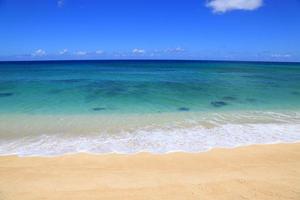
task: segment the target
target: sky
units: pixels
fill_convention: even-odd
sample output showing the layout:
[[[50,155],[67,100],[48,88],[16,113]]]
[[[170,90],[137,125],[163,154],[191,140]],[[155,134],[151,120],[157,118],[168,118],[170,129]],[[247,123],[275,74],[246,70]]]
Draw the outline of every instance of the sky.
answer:
[[[0,0],[0,60],[53,60],[86,59],[171,59],[214,60],[276,61],[300,61],[300,0],[25,0]]]

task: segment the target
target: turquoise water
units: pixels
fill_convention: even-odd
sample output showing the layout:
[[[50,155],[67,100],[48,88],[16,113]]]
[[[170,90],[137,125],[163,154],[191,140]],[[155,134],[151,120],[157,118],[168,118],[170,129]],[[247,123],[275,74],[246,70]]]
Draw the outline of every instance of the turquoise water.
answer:
[[[27,156],[38,155],[42,156],[81,152],[96,153],[134,153],[142,151],[161,153],[176,151],[198,152],[217,147],[234,147],[244,145],[300,141],[300,63],[231,62],[185,61],[65,61],[53,62],[0,62],[0,155],[10,155],[14,154]]]
[[[157,61],[73,61],[71,62],[34,62],[0,63],[0,113],[33,114],[94,114],[117,113],[151,113],[174,112],[205,111],[203,112],[250,110],[300,110],[300,64],[280,63],[219,62]]]

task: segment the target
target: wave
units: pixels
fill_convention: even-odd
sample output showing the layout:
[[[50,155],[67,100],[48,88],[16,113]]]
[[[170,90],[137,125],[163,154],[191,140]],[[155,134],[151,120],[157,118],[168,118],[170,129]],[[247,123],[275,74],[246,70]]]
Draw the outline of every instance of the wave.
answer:
[[[131,131],[123,132],[116,134],[101,133],[94,135],[68,136],[63,136],[63,134],[47,135],[25,137],[20,139],[0,140],[0,155],[38,156],[54,156],[81,152],[98,154],[103,153],[120,153],[129,154],[141,152],[161,153],[176,152],[201,152],[220,147],[225,148],[230,148],[240,146],[255,144],[284,143],[290,143],[300,141],[300,124],[282,124],[278,123],[264,124],[250,124],[225,124],[211,128],[207,128],[201,125],[197,125],[190,127],[168,126],[157,128],[143,128]]]

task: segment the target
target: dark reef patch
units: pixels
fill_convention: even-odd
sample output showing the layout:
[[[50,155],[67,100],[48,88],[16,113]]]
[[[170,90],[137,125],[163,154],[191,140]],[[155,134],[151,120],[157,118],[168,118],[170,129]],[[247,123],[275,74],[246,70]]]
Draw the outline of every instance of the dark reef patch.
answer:
[[[211,104],[212,105],[215,107],[222,107],[227,105],[229,104],[223,101],[212,101]]]
[[[235,97],[230,96],[226,96],[222,98],[223,100],[228,101],[234,101],[238,99]]]
[[[0,97],[6,97],[13,96],[15,94],[13,93],[0,93]]]
[[[102,111],[107,109],[103,107],[102,107],[96,107],[91,110],[96,111]]]
[[[299,95],[300,97],[300,92],[298,91],[294,91],[290,93],[293,95],[297,95],[298,96]]]
[[[184,112],[190,111],[190,108],[185,107],[181,107],[177,109],[180,111],[186,111]]]

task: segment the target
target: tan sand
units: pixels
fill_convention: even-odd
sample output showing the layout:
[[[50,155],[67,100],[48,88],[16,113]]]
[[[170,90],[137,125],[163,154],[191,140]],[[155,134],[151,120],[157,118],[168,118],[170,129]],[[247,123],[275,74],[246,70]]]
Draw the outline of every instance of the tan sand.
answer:
[[[216,149],[209,152],[196,154],[176,153],[161,155],[154,155],[143,153],[135,155],[89,155],[85,154],[65,156],[52,158],[19,158],[15,156],[0,157],[0,200],[55,199],[69,200],[110,199],[145,199],[149,200],[156,199],[182,199],[186,200],[193,199],[201,200],[212,199],[220,200],[225,199],[233,200],[238,199],[259,199],[264,200],[273,199],[300,199],[300,143],[295,144],[284,144],[255,146],[232,149]]]

